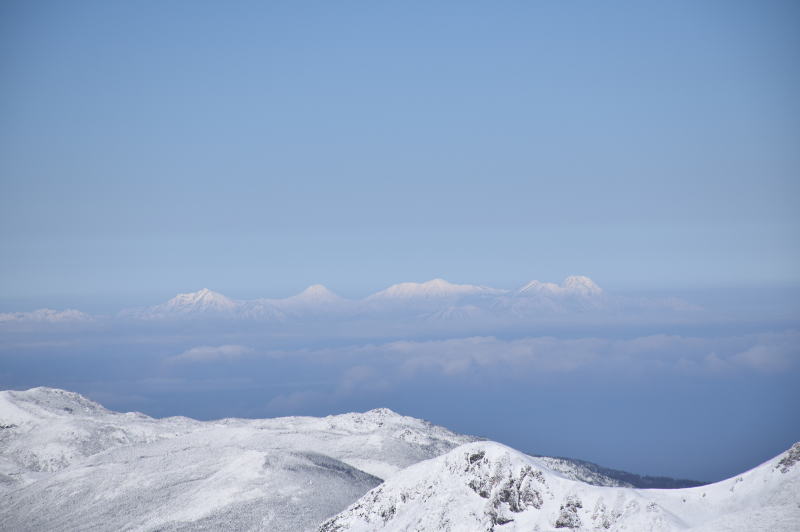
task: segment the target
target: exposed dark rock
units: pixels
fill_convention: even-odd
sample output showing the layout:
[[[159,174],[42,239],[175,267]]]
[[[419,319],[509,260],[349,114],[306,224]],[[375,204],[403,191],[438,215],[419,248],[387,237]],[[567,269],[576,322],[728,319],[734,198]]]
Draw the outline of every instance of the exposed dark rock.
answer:
[[[485,452],[482,451],[477,453],[471,454],[468,458],[468,460],[469,464],[473,464],[478,461],[485,457]]]
[[[800,442],[797,442],[787,451],[779,462],[776,466],[776,469],[779,469],[781,473],[785,473],[789,472],[794,465],[800,460]]]

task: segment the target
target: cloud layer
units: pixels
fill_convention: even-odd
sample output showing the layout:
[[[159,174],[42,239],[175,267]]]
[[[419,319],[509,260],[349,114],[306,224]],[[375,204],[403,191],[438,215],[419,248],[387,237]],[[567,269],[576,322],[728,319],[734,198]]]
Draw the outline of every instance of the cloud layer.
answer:
[[[359,363],[353,367],[391,366],[396,374],[411,376],[419,372],[435,372],[447,375],[454,375],[476,369],[498,367],[530,372],[561,373],[591,369],[632,371],[655,370],[716,372],[743,369],[767,372],[781,371],[800,363],[800,332],[791,330],[786,332],[722,337],[687,337],[675,335],[652,335],[628,339],[533,337],[514,339],[501,339],[494,337],[472,337],[425,341],[398,341],[379,344],[354,345],[335,348],[265,351],[260,355],[275,358],[298,358],[310,361],[351,360]]]
[[[58,310],[44,308],[29,312],[0,313],[0,323],[71,323],[92,321],[92,316],[77,310],[72,309]]]
[[[224,359],[233,359],[252,352],[251,348],[240,345],[223,345],[219,346],[199,346],[191,348],[173,357],[168,358],[167,361],[172,363],[189,362],[206,362]]]

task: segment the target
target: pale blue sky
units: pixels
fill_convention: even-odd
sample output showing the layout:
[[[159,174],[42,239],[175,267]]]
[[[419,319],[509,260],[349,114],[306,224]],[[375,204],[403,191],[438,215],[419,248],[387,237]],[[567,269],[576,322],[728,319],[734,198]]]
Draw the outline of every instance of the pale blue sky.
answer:
[[[238,299],[287,296],[321,282],[345,296],[360,297],[398,282],[435,278],[513,289],[532,279],[558,281],[571,274],[588,275],[609,293],[682,295],[707,309],[697,318],[624,321],[581,329],[569,314],[553,329],[533,320],[516,334],[524,341],[564,343],[563,353],[573,354],[573,339],[603,346],[588,365],[556,375],[536,365],[508,366],[497,346],[498,365],[451,374],[435,368],[403,381],[392,353],[377,356],[361,344],[397,341],[344,331],[330,338],[301,322],[299,338],[256,325],[240,330],[227,322],[214,326],[97,321],[75,330],[33,323],[0,334],[0,388],[54,385],[85,393],[117,409],[199,416],[318,414],[385,406],[534,452],[571,455],[641,472],[719,479],[756,465],[797,441],[798,309],[800,278],[800,3],[794,1],[390,2],[8,1],[0,6],[0,312],[50,307],[109,313],[207,287]],[[250,347],[254,356],[191,365],[169,362],[187,349],[228,344]],[[296,356],[265,356],[290,340]],[[654,339],[665,345],[658,352],[628,348]],[[746,366],[759,356],[776,362],[773,368]],[[350,390],[351,370],[369,375]],[[464,333],[502,336],[502,330]]]
[[[435,277],[512,287],[533,278],[558,280],[570,274],[587,274],[604,286],[631,289],[798,283],[798,196],[800,161],[800,6],[795,2],[585,2],[429,3],[101,2],[3,2],[0,13],[0,289],[5,302],[28,306],[104,296],[141,304],[206,285],[235,297],[284,296],[319,281],[346,295],[359,296],[394,282]]]

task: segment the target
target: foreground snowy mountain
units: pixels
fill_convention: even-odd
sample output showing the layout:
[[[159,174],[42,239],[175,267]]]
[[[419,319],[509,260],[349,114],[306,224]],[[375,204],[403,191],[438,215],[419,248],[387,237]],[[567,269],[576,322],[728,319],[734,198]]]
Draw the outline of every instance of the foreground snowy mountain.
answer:
[[[320,418],[296,417],[257,420],[231,419],[203,422],[181,417],[154,419],[139,413],[116,413],[70,391],[37,387],[24,392],[0,391],[0,530],[323,530],[550,530],[561,528],[588,530],[681,530],[694,527],[705,530],[792,530],[800,520],[799,445],[783,455],[735,479],[691,489],[639,490],[622,487],[626,483],[586,464],[565,459],[534,458],[501,445],[458,434],[432,424],[383,409]]]
[[[461,446],[441,456],[407,468],[372,490],[344,512],[320,525],[320,532],[393,530],[484,531],[522,531],[568,529],[591,530],[675,531],[679,530],[794,531],[800,522],[800,443],[778,457],[736,478],[701,487],[670,490],[642,490],[614,487],[600,487],[572,480],[547,468],[545,462],[494,442],[476,442]]]
[[[259,420],[229,419],[205,423],[185,418],[152,419],[141,414],[112,412],[77,394],[51,388],[38,388],[22,392],[0,391],[0,509],[0,530],[170,530],[203,528],[213,530],[311,530],[389,476],[407,466],[442,453],[475,438],[458,435],[440,427],[384,409],[320,418],[296,417]]]

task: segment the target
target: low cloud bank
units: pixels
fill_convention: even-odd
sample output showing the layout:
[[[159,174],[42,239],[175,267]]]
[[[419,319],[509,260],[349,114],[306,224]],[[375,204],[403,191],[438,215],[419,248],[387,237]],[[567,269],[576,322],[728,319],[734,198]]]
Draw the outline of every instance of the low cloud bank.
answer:
[[[626,339],[536,337],[509,339],[486,336],[424,341],[400,341],[351,345],[332,348],[271,349],[238,345],[198,346],[166,359],[166,367],[172,367],[176,376],[191,366],[213,372],[215,364],[225,364],[226,371],[238,365],[243,373],[253,367],[266,367],[284,374],[289,380],[301,378],[311,367],[324,375],[311,388],[299,381],[288,389],[272,397],[266,406],[271,412],[293,411],[307,404],[320,404],[328,400],[401,389],[419,378],[434,378],[454,381],[479,376],[507,381],[545,379],[567,379],[580,373],[610,380],[632,378],[652,379],[667,375],[678,377],[682,375],[717,380],[754,374],[767,377],[800,368],[800,331],[788,330],[783,332],[713,337],[695,337],[661,334]]]
[[[712,373],[742,369],[770,372],[783,370],[798,364],[800,360],[800,331],[791,331],[724,337],[687,337],[675,335],[653,335],[629,339],[532,337],[508,340],[487,336],[425,341],[399,341],[380,344],[367,344],[333,348],[261,351],[261,356],[280,358],[297,358],[312,362],[352,360],[371,365],[388,365],[405,375],[428,371],[454,375],[473,369],[497,366],[537,372],[566,372],[590,369],[660,370],[689,371]]]
[[[23,323],[65,323],[86,322],[91,321],[95,318],[87,314],[74,309],[56,310],[45,308],[27,312],[20,312],[0,313],[0,324]]]
[[[253,352],[252,348],[241,345],[222,345],[220,346],[199,346],[191,348],[175,356],[168,358],[167,362],[175,363],[186,362],[195,362],[200,361],[202,362],[236,358]]]

